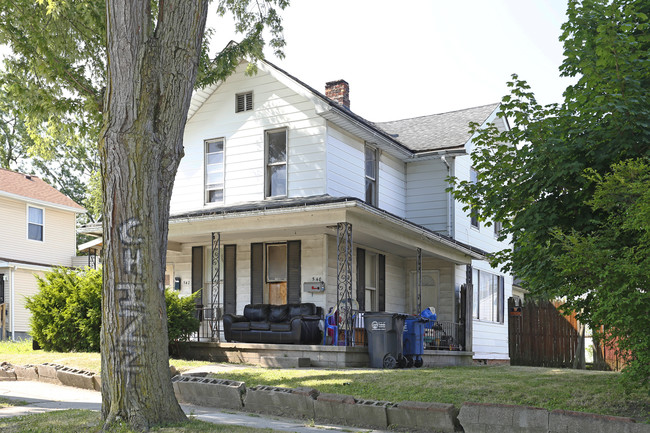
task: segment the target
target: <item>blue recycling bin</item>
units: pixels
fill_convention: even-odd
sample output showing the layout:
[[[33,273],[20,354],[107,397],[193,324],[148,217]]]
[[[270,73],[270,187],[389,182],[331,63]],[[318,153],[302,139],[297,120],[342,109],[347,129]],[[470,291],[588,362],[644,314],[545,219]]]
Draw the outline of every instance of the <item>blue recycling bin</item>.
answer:
[[[425,324],[430,320],[417,316],[410,316],[405,319],[403,334],[403,354],[406,360],[406,367],[414,367],[420,368],[423,364],[423,359]]]

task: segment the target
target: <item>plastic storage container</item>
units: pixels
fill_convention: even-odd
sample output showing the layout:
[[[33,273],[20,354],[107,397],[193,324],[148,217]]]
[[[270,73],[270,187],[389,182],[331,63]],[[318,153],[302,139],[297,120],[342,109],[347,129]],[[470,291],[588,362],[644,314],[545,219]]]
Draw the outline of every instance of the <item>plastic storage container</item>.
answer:
[[[380,312],[366,312],[364,317],[365,327],[368,337],[368,350],[371,368],[393,368],[406,366],[406,360],[403,355],[403,334],[404,320],[408,317],[404,314]]]

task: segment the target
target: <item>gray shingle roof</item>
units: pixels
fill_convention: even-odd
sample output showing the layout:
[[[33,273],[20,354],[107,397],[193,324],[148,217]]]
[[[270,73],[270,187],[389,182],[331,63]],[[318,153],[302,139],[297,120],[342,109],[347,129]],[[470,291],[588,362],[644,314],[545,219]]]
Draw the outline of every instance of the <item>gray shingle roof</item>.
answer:
[[[496,103],[487,105],[450,112],[394,121],[374,123],[377,127],[394,136],[396,140],[415,152],[434,150],[460,148],[470,139],[469,122],[483,123],[500,104]]]

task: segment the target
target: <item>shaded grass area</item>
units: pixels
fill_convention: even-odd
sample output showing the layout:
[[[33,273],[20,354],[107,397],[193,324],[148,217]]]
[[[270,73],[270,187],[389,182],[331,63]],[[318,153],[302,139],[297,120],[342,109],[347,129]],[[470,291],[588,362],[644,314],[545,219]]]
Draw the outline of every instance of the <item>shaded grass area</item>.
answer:
[[[0,341],[0,362],[5,361],[15,365],[40,364],[48,362],[64,365],[68,367],[85,370],[96,373],[100,373],[101,367],[101,361],[100,354],[96,352],[73,352],[69,353],[55,352],[47,352],[43,350],[33,350],[31,340],[23,340],[21,341]],[[174,366],[181,372],[209,364],[208,362],[202,361],[189,361],[170,358],[170,365]]]
[[[102,426],[99,412],[84,410],[64,410],[32,415],[0,419],[0,431],[4,433],[61,433],[100,432]],[[154,428],[150,432],[173,433],[229,432],[238,433],[269,433],[275,431],[270,429],[258,429],[239,426],[213,424],[197,420],[191,420],[186,423]],[[125,426],[117,426],[109,431],[113,433],[133,433],[133,431]]]
[[[647,390],[626,390],[621,386],[619,373],[546,368],[501,366],[487,367],[482,366],[395,370],[377,370],[357,369],[335,370],[286,370],[254,368],[239,369],[212,375],[215,377],[246,382],[247,386],[264,385],[283,387],[309,387],[317,389],[321,392],[351,395],[357,398],[395,402],[404,401],[416,401],[450,403],[459,407],[465,402],[512,404],[539,407],[550,410],[561,409],[618,416],[628,416],[644,422],[650,422],[650,395]]]
[[[27,404],[28,403],[20,400],[9,399],[2,397],[0,397],[0,409],[9,407],[18,406],[23,406]]]

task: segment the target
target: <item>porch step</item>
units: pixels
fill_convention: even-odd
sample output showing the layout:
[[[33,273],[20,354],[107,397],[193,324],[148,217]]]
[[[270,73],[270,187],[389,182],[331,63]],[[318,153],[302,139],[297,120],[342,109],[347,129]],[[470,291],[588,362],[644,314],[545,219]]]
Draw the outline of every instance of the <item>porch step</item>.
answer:
[[[260,366],[268,368],[302,368],[311,367],[311,359],[304,357],[295,357],[273,356],[260,356]]]

